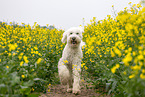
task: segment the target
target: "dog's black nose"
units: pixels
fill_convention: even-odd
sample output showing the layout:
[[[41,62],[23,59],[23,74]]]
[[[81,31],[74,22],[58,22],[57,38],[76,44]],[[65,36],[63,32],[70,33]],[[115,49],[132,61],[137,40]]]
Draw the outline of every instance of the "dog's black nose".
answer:
[[[72,37],[72,40],[75,40],[76,38],[77,37]]]

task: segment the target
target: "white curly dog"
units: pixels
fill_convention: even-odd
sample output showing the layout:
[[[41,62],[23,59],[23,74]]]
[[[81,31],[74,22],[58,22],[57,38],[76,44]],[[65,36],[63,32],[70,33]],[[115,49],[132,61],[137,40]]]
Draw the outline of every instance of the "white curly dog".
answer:
[[[62,59],[61,57],[58,63],[58,70],[61,84],[66,85],[67,85],[67,92],[73,92],[75,94],[80,94],[81,90],[80,92],[80,80],[81,64],[81,60],[83,56],[83,55],[82,51],[81,46],[84,45],[84,42],[82,42],[82,38],[83,38],[82,34],[84,31],[82,27],[73,27],[69,29],[65,32],[64,31],[62,41],[64,44],[67,40],[67,43],[64,49],[62,55]]]

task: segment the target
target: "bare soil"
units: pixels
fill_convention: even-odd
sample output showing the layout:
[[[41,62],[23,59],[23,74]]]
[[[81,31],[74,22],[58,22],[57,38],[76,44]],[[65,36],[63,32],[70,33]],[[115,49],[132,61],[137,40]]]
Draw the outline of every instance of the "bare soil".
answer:
[[[111,97],[105,94],[102,94],[98,92],[99,93],[95,92],[98,90],[92,88],[93,86],[85,82],[84,81],[81,85],[81,94],[77,95],[76,95],[72,93],[67,93],[66,90],[66,86],[60,85],[61,84],[50,86],[49,89],[48,89],[46,94],[43,94],[39,97]]]

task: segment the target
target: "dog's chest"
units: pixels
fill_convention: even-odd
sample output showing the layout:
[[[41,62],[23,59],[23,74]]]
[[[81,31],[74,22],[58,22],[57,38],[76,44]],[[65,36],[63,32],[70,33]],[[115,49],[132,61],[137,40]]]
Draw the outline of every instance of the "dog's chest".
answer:
[[[79,59],[80,61],[81,57],[81,52],[77,51],[71,51],[67,53],[66,60],[68,60],[68,62],[73,62],[74,62],[74,61]],[[72,63],[70,63],[70,64],[71,64]]]
[[[76,57],[80,57],[76,54],[79,54],[76,52],[69,52],[67,56],[67,59],[74,59]]]

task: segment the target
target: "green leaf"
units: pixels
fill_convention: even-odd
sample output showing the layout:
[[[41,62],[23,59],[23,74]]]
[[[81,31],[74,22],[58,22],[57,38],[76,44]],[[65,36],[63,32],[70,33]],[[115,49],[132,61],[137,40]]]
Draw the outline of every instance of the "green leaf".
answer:
[[[112,82],[116,80],[112,78],[107,81]]]
[[[6,85],[4,84],[0,84],[0,89],[2,87],[6,87]]]
[[[106,83],[106,90],[105,88],[106,92],[109,88],[111,84],[112,83]]]
[[[11,72],[12,81],[11,79],[12,86],[18,83],[20,83],[20,78],[17,74],[17,72],[13,72],[12,74]]]
[[[110,89],[107,95],[110,95],[112,91],[111,89]]]
[[[37,81],[42,81],[46,82],[47,81],[40,78],[35,78],[32,80]]]
[[[43,80],[39,78],[35,78],[32,80],[36,81],[39,80]]]
[[[27,81],[29,82],[24,82],[23,85],[26,86],[31,86],[35,83],[31,80]]]
[[[24,86],[20,85],[21,88],[24,89],[28,88],[28,86]]]
[[[14,85],[18,83],[20,83],[20,77],[17,76],[13,78],[11,82],[13,86]]]
[[[26,86],[21,86],[21,89],[20,90],[23,95],[29,95],[31,91],[31,89]]]
[[[114,81],[112,85],[112,89],[111,87],[112,91],[114,91],[117,85],[117,81]]]

